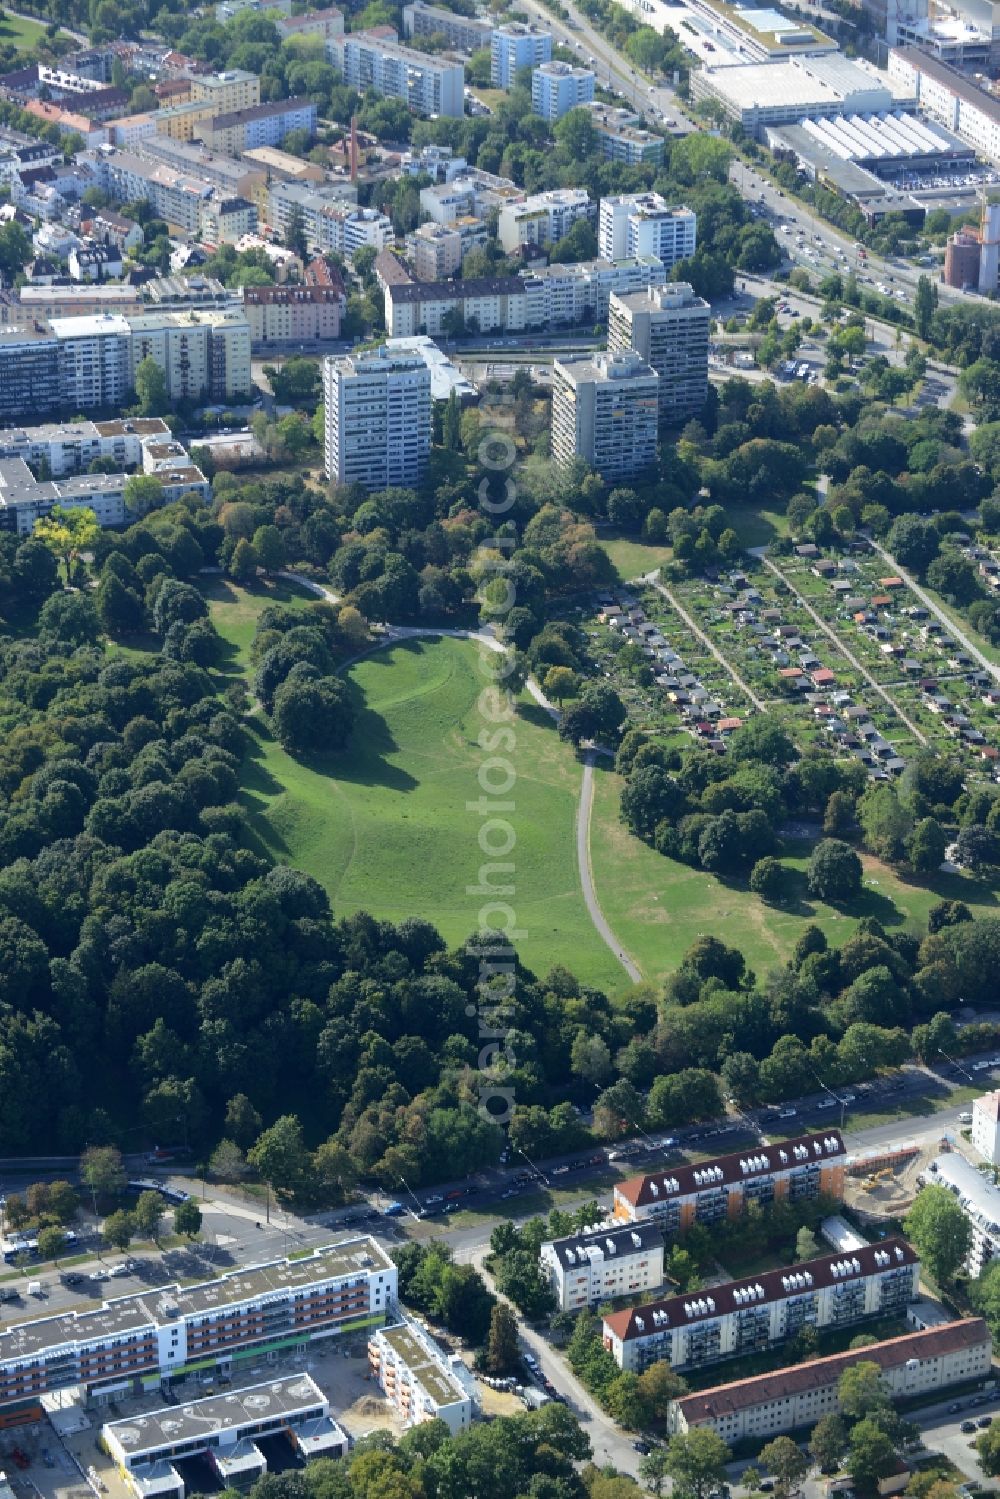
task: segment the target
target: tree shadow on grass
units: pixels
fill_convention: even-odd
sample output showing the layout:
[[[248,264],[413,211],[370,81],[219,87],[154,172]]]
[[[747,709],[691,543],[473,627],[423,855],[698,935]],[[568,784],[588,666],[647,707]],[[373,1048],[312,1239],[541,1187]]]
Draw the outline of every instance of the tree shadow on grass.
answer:
[[[885,928],[903,925],[908,919],[907,913],[901,912],[890,898],[866,886],[855,900],[844,902],[827,902],[838,914],[859,920],[864,917],[875,919]],[[785,867],[785,892],[780,902],[774,902],[774,908],[784,913],[804,917],[814,917],[817,912],[817,899],[809,894],[806,872]]]
[[[548,711],[532,699],[517,702],[517,713],[520,718],[536,727],[540,727],[552,731],[556,731],[556,725]]]

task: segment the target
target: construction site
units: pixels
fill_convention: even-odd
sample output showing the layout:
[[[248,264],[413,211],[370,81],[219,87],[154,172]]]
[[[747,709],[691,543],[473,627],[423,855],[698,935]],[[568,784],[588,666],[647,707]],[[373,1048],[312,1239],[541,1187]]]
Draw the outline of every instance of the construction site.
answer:
[[[946,1136],[926,1142],[903,1142],[855,1155],[848,1163],[845,1176],[845,1203],[862,1221],[873,1222],[900,1218],[909,1210],[933,1160],[942,1153],[953,1149],[953,1144]]]

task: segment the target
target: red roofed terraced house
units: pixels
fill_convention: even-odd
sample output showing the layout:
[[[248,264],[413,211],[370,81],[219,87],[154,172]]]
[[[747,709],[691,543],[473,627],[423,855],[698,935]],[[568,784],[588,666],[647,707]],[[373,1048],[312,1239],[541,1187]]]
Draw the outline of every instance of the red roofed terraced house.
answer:
[[[716,1158],[696,1165],[678,1166],[667,1171],[630,1178],[615,1186],[613,1216],[620,1221],[655,1220],[666,1234],[682,1234],[693,1222],[708,1223],[741,1217],[748,1202],[799,1201],[820,1196],[842,1201],[847,1153],[839,1131],[831,1130]]]
[[[794,1336],[807,1324],[817,1327],[846,1327],[870,1318],[901,1315],[918,1294],[919,1262],[913,1247],[897,1237],[845,1253],[840,1252],[752,1277],[610,1314],[603,1321],[603,1343],[621,1369],[639,1374],[652,1364],[666,1359],[677,1372],[763,1351]]]

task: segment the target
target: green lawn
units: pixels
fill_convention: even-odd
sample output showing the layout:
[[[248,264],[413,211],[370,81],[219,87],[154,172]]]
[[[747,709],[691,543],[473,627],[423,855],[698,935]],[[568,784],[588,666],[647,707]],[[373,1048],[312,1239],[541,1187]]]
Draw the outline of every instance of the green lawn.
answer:
[[[16,17],[4,11],[0,16],[0,45],[12,45],[25,52],[30,51],[46,40],[46,25],[25,18]]]
[[[466,811],[466,802],[479,799],[478,771],[488,756],[478,747],[479,732],[490,727],[478,715],[476,703],[483,684],[474,643],[450,639],[410,642],[372,654],[348,669],[360,712],[349,750],[302,763],[283,752],[258,714],[254,721],[254,741],[243,772],[243,793],[258,841],[273,857],[312,874],[327,888],[337,917],[363,910],[394,922],[412,915],[434,922],[449,943],[461,942],[475,930],[483,897],[468,893],[486,859],[478,847],[480,816]],[[509,755],[518,779],[506,799],[516,804],[508,817],[516,832],[512,905],[525,935],[517,944],[526,962],[540,974],[561,963],[583,980],[612,990],[623,987],[628,979],[593,929],[582,899],[576,862],[574,822],[582,770],[571,750],[560,742],[546,715],[526,702],[515,723],[516,743]],[[243,663],[263,597],[219,582],[208,587],[214,622],[234,648],[234,667]]]
[[[598,536],[599,542],[612,561],[622,581],[627,581],[657,569],[672,556],[672,549],[668,544],[661,545],[642,542],[635,539],[603,531]]]
[[[728,885],[711,875],[663,857],[631,835],[620,823],[618,813],[621,778],[605,768],[595,770],[595,797],[591,836],[592,855],[598,898],[614,932],[649,980],[659,981],[677,965],[684,953],[700,935],[713,934],[742,950],[749,966],[759,973],[788,957],[806,920],[817,923],[838,946],[848,938],[860,916],[873,915],[889,927],[911,924],[923,933],[929,907],[943,897],[964,899],[976,914],[996,913],[997,899],[987,886],[961,876],[941,876],[928,884],[910,884],[878,862],[865,858],[865,890],[860,898],[842,911],[807,896],[803,872],[809,855],[805,845],[794,847],[784,862],[792,872],[789,897],[781,906],[768,905],[739,885]]]

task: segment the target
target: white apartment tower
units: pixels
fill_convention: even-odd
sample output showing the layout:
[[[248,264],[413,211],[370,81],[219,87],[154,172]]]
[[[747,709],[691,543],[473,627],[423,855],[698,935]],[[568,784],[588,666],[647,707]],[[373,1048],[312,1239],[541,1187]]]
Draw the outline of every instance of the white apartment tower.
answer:
[[[685,207],[670,207],[659,193],[650,192],[641,194],[619,195],[602,199],[600,205],[598,239],[599,253],[602,258],[614,260],[653,255],[660,259],[667,268],[694,254],[696,243],[696,217],[693,211]]]
[[[677,282],[632,292],[612,293],[609,301],[608,348],[613,353],[635,350],[659,375],[659,412],[661,420],[669,422],[684,419],[701,411],[707,399],[709,332],[712,311],[707,301],[695,295],[689,283]]]
[[[420,356],[390,352],[383,346],[374,351],[324,360],[325,446],[325,470],[327,478],[338,483],[357,483],[371,491],[416,484],[425,471],[430,451],[431,427],[430,372]]]
[[[515,83],[517,72],[524,67],[535,67],[552,59],[552,34],[537,27],[520,23],[513,23],[495,29],[492,34],[491,45],[491,83],[494,88],[512,89]]]
[[[634,351],[555,361],[553,368],[552,426],[552,458],[560,467],[569,467],[577,457],[609,481],[631,479],[652,466],[656,457],[659,376]]]

